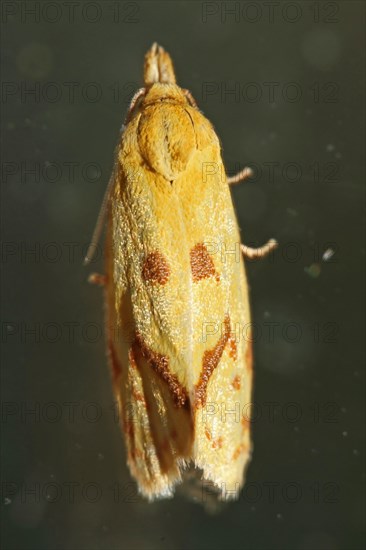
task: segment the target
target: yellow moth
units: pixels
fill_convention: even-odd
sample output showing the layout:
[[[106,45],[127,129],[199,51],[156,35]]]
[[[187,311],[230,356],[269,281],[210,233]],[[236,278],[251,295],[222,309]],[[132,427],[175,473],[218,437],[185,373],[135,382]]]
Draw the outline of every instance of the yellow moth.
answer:
[[[251,453],[250,426],[250,408],[252,381],[252,355],[249,331],[250,315],[247,284],[242,256],[257,257],[277,246],[273,240],[259,250],[242,246],[229,187],[251,174],[248,168],[232,178],[226,178],[221,156],[219,140],[211,124],[198,109],[190,93],[177,85],[171,58],[163,48],[154,44],[145,56],[144,86],[133,98],[116,153],[114,168],[86,260],[90,261],[106,217],[105,276],[92,275],[91,280],[105,286],[106,320],[109,359],[128,455],[128,465],[141,493],[150,500],[173,496],[175,486],[181,482],[188,467],[198,471],[202,481],[216,489],[219,500],[236,499],[244,481],[244,472]]]

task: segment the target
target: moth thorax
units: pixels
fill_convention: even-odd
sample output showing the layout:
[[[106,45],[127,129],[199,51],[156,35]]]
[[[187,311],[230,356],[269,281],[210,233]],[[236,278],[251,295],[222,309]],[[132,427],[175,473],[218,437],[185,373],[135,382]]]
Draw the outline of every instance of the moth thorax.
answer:
[[[146,106],[150,104],[167,101],[178,104],[187,105],[187,100],[185,96],[180,87],[174,84],[170,84],[162,83],[158,82],[150,86],[146,93],[143,103]]]
[[[140,153],[146,163],[152,170],[161,175],[170,182],[178,178],[181,173],[185,171],[189,161],[196,150],[196,137],[192,121],[185,108],[175,101],[160,101],[157,108],[154,102],[150,106],[144,102],[140,118],[138,128],[138,142]],[[154,94],[154,89],[162,87],[180,89],[176,86],[159,84],[154,84],[148,93],[146,100],[148,103],[150,94]]]
[[[144,82],[146,87],[147,87],[155,83],[160,83],[175,84],[176,82],[173,64],[170,55],[160,46],[155,42],[145,56],[144,75]]]

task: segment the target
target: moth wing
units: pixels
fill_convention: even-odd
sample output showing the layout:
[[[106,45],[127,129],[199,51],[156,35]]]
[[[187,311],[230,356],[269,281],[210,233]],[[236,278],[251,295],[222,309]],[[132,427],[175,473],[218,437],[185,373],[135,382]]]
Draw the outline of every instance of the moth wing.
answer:
[[[210,124],[195,109],[189,109],[193,123],[201,137],[202,145],[197,152],[188,177],[194,184],[194,192],[186,203],[185,217],[191,221],[189,234],[192,286],[193,336],[193,351],[191,393],[194,397],[195,433],[193,456],[196,466],[203,470],[203,478],[214,482],[224,499],[237,497],[239,490],[243,483],[243,472],[250,456],[250,409],[252,382],[252,367],[249,300],[244,266],[240,246],[240,236],[229,188],[227,184],[218,141]]]
[[[175,393],[154,368],[151,359],[136,337],[138,321],[136,313],[140,305],[133,302],[131,287],[136,279],[136,274],[127,274],[128,266],[121,232],[125,230],[126,219],[121,210],[120,183],[117,179],[109,209],[105,250],[107,279],[106,288],[106,312],[109,358],[113,380],[113,387],[118,405],[121,421],[121,427],[125,436],[128,457],[127,461],[132,475],[137,481],[140,491],[149,499],[172,496],[174,485],[181,480],[181,472],[185,459],[189,459],[192,447],[193,425],[189,406],[176,407]]]

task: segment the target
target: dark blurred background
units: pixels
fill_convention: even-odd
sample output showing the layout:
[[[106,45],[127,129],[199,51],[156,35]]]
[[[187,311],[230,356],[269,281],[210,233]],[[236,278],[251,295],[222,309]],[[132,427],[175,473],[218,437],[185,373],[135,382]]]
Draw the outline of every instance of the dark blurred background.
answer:
[[[365,6],[363,2],[230,2],[156,1],[110,2],[2,2],[2,242],[3,283],[2,354],[2,546],[4,550],[181,549],[237,549],[356,550],[364,547],[364,232],[364,64]],[[255,328],[255,416],[253,424],[254,453],[242,497],[213,516],[181,494],[174,499],[148,504],[138,497],[126,467],[124,446],[113,412],[113,400],[104,347],[102,291],[86,283],[90,271],[104,271],[100,253],[89,270],[81,265],[113,163],[113,152],[131,95],[142,83],[143,56],[154,40],[165,47],[173,57],[179,84],[189,89],[221,138],[228,174],[250,164],[256,177],[232,190],[244,243],[258,245],[275,236],[281,247],[268,259],[247,263]]]

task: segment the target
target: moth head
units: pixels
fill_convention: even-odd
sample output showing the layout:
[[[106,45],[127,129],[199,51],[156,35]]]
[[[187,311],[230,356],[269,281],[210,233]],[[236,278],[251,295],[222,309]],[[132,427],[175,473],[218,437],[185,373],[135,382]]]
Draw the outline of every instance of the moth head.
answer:
[[[176,84],[176,81],[173,64],[170,56],[164,49],[155,42],[145,55],[144,78],[145,88],[156,83]]]

